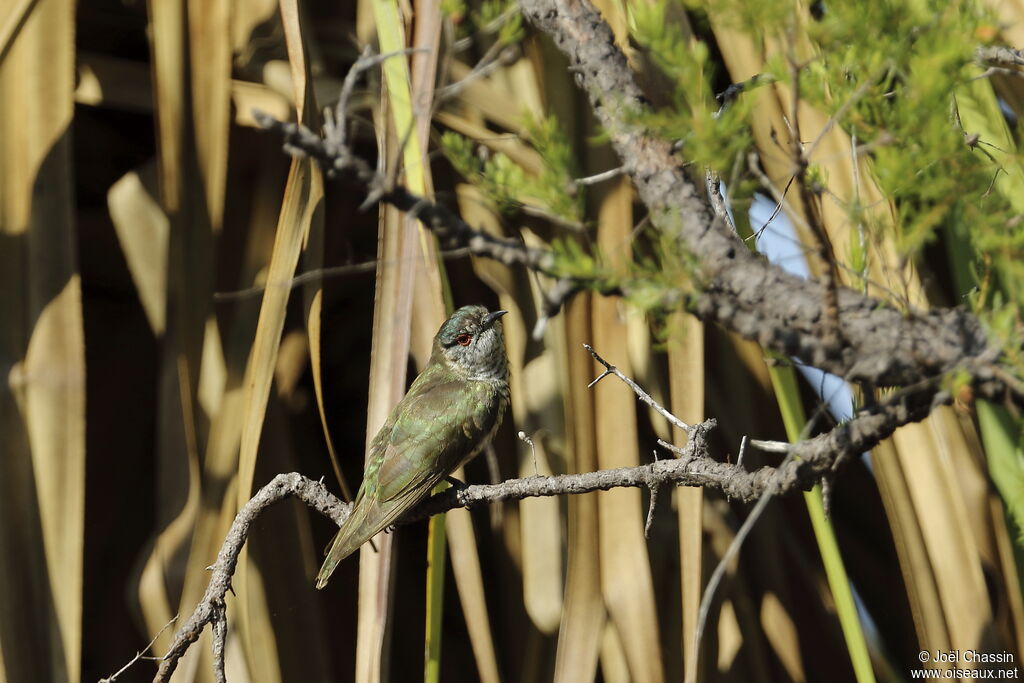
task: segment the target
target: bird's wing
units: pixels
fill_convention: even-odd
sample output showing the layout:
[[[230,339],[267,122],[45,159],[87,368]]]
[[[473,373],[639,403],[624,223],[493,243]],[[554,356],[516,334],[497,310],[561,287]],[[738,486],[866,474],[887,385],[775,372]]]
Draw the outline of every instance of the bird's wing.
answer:
[[[385,447],[385,455],[380,466],[376,499],[381,502],[414,505],[462,462],[464,458],[479,448],[494,426],[498,411],[496,406],[497,392],[485,382],[459,380],[432,382],[420,387],[413,386],[397,414]]]
[[[343,525],[328,549],[328,556],[317,578],[317,587],[323,587],[340,560],[353,552],[370,538],[390,525],[422,499],[469,455],[479,448],[483,440],[492,430],[499,415],[498,392],[484,382],[460,380],[441,381],[420,375],[372,443],[368,467],[378,467],[377,477],[365,476],[350,517]]]

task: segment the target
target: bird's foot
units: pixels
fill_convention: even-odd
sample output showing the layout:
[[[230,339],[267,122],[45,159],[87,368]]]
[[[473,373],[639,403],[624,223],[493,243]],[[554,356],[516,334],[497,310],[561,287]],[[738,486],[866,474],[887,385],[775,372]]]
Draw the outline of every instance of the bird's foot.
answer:
[[[464,482],[454,477],[450,476],[446,476],[445,479],[452,487],[460,491],[466,489],[468,485]]]

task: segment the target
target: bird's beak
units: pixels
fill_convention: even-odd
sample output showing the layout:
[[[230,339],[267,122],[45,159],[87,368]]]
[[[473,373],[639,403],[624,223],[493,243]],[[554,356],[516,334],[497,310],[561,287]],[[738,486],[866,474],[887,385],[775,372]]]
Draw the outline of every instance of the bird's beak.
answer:
[[[484,321],[484,327],[485,329],[489,328],[500,318],[508,312],[505,310],[497,310],[499,311],[492,312],[487,315]]]

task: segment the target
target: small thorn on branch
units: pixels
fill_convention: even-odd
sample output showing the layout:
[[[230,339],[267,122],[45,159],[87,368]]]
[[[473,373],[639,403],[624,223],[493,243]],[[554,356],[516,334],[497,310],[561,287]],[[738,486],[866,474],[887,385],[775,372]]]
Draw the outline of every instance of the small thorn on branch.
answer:
[[[588,384],[588,389],[593,387],[601,380],[612,373],[612,370],[605,370],[604,372]]]
[[[748,441],[747,435],[744,435],[741,440],[739,452],[737,458],[736,465],[738,468],[742,468],[743,459]]]
[[[683,456],[687,454],[687,452],[685,448],[677,446],[660,438],[656,441],[659,445],[673,453],[677,456]]]

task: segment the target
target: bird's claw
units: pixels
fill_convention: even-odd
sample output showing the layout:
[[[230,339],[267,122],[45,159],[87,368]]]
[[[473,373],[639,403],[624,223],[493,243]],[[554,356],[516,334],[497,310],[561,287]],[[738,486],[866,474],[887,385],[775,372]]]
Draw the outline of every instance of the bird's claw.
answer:
[[[449,483],[452,487],[460,491],[465,490],[468,486],[466,483],[456,478],[449,475],[445,477],[445,481]]]

